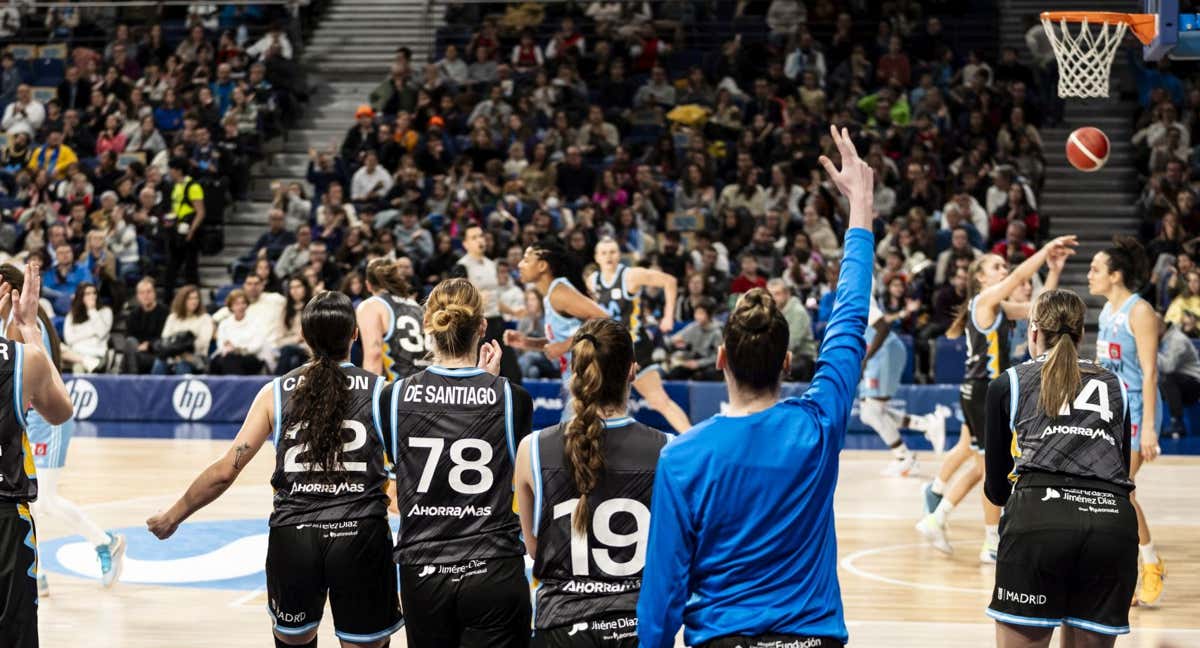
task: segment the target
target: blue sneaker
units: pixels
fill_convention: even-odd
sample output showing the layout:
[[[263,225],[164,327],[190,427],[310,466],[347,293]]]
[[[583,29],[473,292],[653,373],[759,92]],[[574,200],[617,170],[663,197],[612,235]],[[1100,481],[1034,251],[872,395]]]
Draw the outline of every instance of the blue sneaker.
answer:
[[[923,488],[923,513],[926,515],[932,514],[940,504],[944,495],[933,493],[932,488],[933,482],[928,482]]]
[[[118,580],[123,566],[123,558],[125,550],[125,538],[121,535],[109,532],[110,542],[96,547],[96,551],[101,567],[101,584],[106,588],[112,587]]]

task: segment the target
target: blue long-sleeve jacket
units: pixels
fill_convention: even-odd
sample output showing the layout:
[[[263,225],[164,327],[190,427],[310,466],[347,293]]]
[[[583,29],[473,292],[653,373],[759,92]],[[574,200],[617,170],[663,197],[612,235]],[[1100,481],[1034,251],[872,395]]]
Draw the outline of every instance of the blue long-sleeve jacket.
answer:
[[[666,446],[660,456],[654,485],[647,555],[638,607],[640,645],[644,648],[671,648],[681,621],[685,626],[685,641],[692,646],[727,635],[791,634],[848,640],[837,576],[837,546],[834,526],[833,497],[838,475],[838,461],[865,351],[863,335],[868,319],[874,238],[868,230],[849,230],[833,314],[818,355],[816,374],[808,391],[798,398],[789,398],[764,411],[743,417],[714,416]]]

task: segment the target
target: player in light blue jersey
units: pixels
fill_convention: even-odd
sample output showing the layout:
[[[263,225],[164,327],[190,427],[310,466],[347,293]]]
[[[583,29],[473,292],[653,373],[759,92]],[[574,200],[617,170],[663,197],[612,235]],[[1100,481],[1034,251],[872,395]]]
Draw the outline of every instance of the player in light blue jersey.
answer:
[[[1148,263],[1141,245],[1131,237],[1116,237],[1113,246],[1094,255],[1088,274],[1089,294],[1105,297],[1106,303],[1100,315],[1097,342],[1097,357],[1099,362],[1118,376],[1128,393],[1131,428],[1131,455],[1130,478],[1135,479],[1142,462],[1153,461],[1159,455],[1158,430],[1163,409],[1157,386],[1157,354],[1159,338],[1159,319],[1153,308],[1134,291],[1143,285],[1148,275]],[[1145,514],[1134,491],[1130,496],[1137,515],[1142,577],[1134,604],[1155,605],[1161,596],[1166,572],[1164,562],[1155,552]]]
[[[692,428],[663,448],[656,470],[644,575],[638,606],[638,631],[641,648],[672,648],[679,625],[685,626],[685,643],[700,648],[721,648],[751,645],[794,645],[841,648],[848,640],[838,580],[833,505],[839,458],[865,352],[864,340],[873,266],[873,171],[857,154],[846,130],[831,129],[843,165],[840,171],[824,155],[819,159],[850,204],[849,227],[832,316],[819,352],[814,378],[804,396],[779,400],[781,380],[789,368],[788,324],[765,289],[753,289],[741,297],[731,315],[716,359],[729,390],[729,410]]]
[[[571,339],[584,320],[610,317],[608,313],[587,295],[588,291],[577,263],[558,240],[548,237],[526,249],[524,256],[518,265],[521,281],[526,284],[531,284],[542,297],[546,334],[544,338],[531,338],[515,330],[505,330],[504,344],[515,349],[543,351],[547,357],[559,364],[563,386],[569,384],[570,350]],[[569,390],[563,388],[563,421],[570,419]]]
[[[59,425],[53,425],[33,409],[28,409],[25,415],[26,428],[37,471],[38,499],[32,503],[32,512],[36,521],[48,515],[58,518],[85,538],[95,549],[100,566],[101,582],[104,587],[111,587],[118,580],[122,568],[125,543],[123,535],[107,533],[74,503],[61,495],[58,488],[60,473],[64,466],[75,424],[72,418]],[[61,371],[63,349],[49,317],[43,309],[39,308],[37,322],[41,335],[43,348],[47,351],[56,370]],[[24,272],[10,264],[4,264],[0,269],[0,278],[11,286],[24,285]],[[0,319],[7,323],[5,336],[12,340],[23,341],[10,308],[5,312],[0,312]],[[46,573],[38,572],[38,596],[49,596],[49,591]]]
[[[899,389],[903,372],[908,360],[907,349],[892,328],[894,320],[906,316],[904,311],[890,315],[883,313],[872,296],[869,306],[868,326],[865,333],[867,348],[862,379],[859,389],[859,411],[862,422],[872,428],[888,446],[895,458],[882,471],[883,476],[904,477],[917,474],[919,467],[915,454],[905,444],[900,431],[905,428],[923,432],[940,456],[945,444],[945,420],[951,413],[949,408],[939,403],[932,412],[924,415],[914,415],[891,408],[889,404]]]

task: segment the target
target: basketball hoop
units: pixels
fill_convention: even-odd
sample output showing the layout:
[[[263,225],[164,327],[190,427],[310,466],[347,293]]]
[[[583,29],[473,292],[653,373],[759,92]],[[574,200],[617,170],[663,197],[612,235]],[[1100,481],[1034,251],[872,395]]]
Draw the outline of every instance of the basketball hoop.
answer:
[[[1047,36],[1053,48],[1059,68],[1058,97],[1072,97],[1085,98],[1092,97],[1107,98],[1109,94],[1109,78],[1114,55],[1129,30],[1144,44],[1152,43],[1157,31],[1157,16],[1153,14],[1131,14],[1107,12],[1043,12],[1041,18]],[[1082,23],[1075,34],[1071,33],[1070,23]]]

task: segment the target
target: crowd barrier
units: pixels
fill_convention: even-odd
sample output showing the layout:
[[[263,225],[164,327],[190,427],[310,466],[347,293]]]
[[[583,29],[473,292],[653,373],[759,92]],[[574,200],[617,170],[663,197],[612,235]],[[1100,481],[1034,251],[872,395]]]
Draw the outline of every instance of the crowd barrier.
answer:
[[[96,423],[111,422],[129,423],[146,422],[163,423],[196,422],[215,424],[237,424],[243,421],[260,387],[270,379],[265,376],[239,377],[205,376],[162,377],[154,376],[79,375],[66,377],[66,385],[73,401],[77,420]],[[665,382],[666,391],[695,422],[720,413],[727,403],[725,385],[718,382]],[[951,407],[955,414],[948,423],[948,432],[958,432],[961,415],[958,403],[958,388],[954,385],[902,386],[894,404],[915,413],[930,412],[938,403]],[[561,382],[554,380],[527,380],[523,385],[530,393],[535,406],[534,426],[538,428],[550,426],[560,421],[563,405]],[[666,421],[635,393],[630,405],[631,413],[639,420],[656,427],[667,428]],[[785,384],[784,396],[799,395],[807,385],[801,384]],[[855,415],[850,431],[867,431]]]

